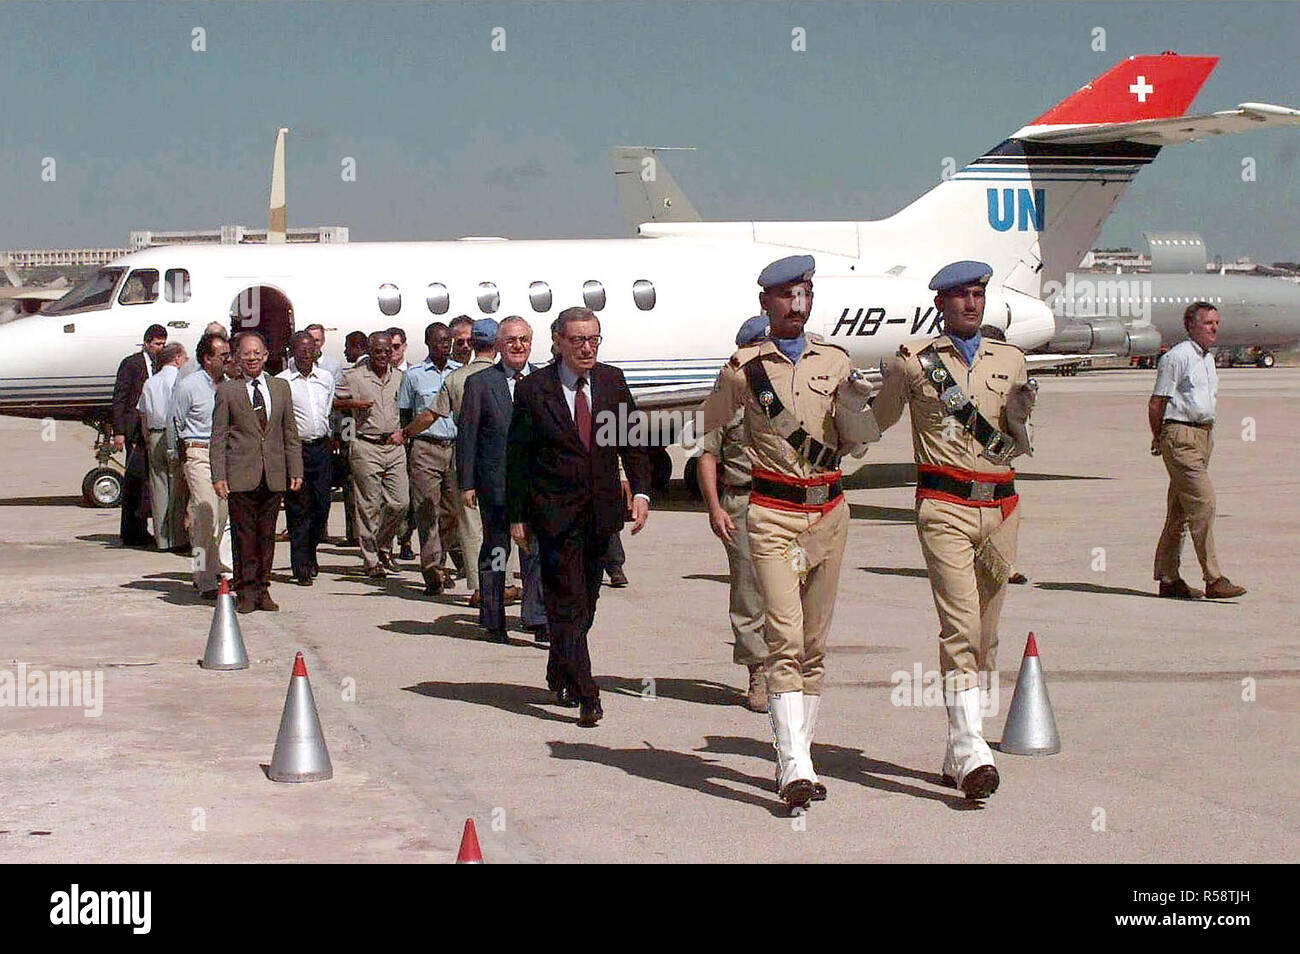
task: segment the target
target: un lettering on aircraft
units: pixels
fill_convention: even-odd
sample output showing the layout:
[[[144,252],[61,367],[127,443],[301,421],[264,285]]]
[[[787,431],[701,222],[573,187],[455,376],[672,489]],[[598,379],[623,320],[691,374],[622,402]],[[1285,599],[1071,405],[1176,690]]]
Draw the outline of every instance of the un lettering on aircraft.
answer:
[[[1005,188],[1001,189],[987,188],[988,224],[998,232],[1009,231],[1014,223],[1018,231],[1042,231],[1045,217],[1045,190],[1040,188],[1034,190]]]

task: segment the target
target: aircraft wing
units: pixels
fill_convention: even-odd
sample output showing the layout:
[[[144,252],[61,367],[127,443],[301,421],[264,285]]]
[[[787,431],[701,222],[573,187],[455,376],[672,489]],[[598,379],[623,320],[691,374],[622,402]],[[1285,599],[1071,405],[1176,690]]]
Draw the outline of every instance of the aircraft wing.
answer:
[[[1244,103],[1237,108],[1204,115],[1114,123],[1090,123],[1062,126],[1026,127],[1015,134],[1014,139],[1044,142],[1082,144],[1125,141],[1161,146],[1199,140],[1211,135],[1230,134],[1271,127],[1300,125],[1300,110],[1265,103]]]
[[[632,388],[638,410],[653,411],[694,408],[708,398],[713,389],[712,382],[705,384],[689,384],[678,386],[670,386],[646,388]]]
[[[1113,353],[1080,353],[1076,354],[1026,354],[1026,361],[1029,372],[1036,371],[1049,370],[1062,365],[1088,360],[1118,357]]]

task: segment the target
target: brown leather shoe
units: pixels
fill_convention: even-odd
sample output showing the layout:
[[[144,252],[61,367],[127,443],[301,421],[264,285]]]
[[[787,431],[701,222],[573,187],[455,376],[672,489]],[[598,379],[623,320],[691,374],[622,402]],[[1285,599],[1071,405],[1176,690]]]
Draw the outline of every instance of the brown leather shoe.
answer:
[[[379,564],[385,571],[395,571],[396,567],[391,553],[384,550],[379,550],[377,556]]]
[[[1158,593],[1159,597],[1190,600],[1199,599],[1205,595],[1202,591],[1192,588],[1180,577],[1171,582],[1160,581]]]
[[[994,765],[982,765],[972,771],[962,780],[961,787],[966,799],[972,800],[989,798],[997,789],[1000,781],[999,773]]]
[[[504,596],[504,601],[506,604],[519,603],[522,599],[522,589],[514,585],[505,587]]]
[[[609,585],[614,588],[623,588],[629,586],[629,581],[622,567],[616,566],[608,569]]]
[[[236,610],[237,614],[249,614],[259,609],[257,601],[250,598],[240,598],[237,603]]]
[[[577,725],[584,728],[595,728],[602,717],[604,716],[603,709],[599,701],[592,703],[584,701],[581,704],[580,713]]]
[[[268,593],[263,592],[257,603],[257,607],[259,610],[275,612],[279,610],[279,606],[271,598]]]
[[[1231,599],[1243,595],[1247,592],[1246,588],[1234,584],[1225,577],[1221,577],[1208,583],[1204,594],[1207,599]]]
[[[814,783],[806,779],[796,779],[780,790],[780,797],[789,807],[792,812],[802,812],[813,798],[814,792]]]
[[[468,606],[471,608],[477,608],[481,606],[481,594],[479,590],[474,590],[470,596],[468,602]]]
[[[443,585],[444,589],[454,589],[456,578],[455,572],[451,569],[443,568],[441,572]]]

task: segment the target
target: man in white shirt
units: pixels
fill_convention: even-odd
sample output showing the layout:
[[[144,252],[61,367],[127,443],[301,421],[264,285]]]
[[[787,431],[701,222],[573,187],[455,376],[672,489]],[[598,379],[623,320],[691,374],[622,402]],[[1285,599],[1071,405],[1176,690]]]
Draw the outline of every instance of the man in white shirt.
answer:
[[[312,335],[305,331],[294,334],[290,341],[291,361],[289,367],[276,376],[289,382],[295,419],[302,449],[303,481],[298,491],[286,493],[284,501],[289,535],[292,573],[299,586],[311,586],[318,573],[317,547],[325,538],[331,499],[332,466],[329,443],[331,434],[331,416],[335,390],[335,375],[316,363],[318,347]]]
[[[180,465],[175,454],[170,452],[166,438],[172,393],[177,381],[180,367],[186,363],[187,355],[183,345],[173,342],[163,346],[158,356],[158,370],[144,385],[137,407],[147,439],[153,532],[158,550],[178,552],[188,550],[189,544],[184,525],[185,497]]]
[[[1220,571],[1213,539],[1216,495],[1207,473],[1213,446],[1213,426],[1216,414],[1218,378],[1212,349],[1217,339],[1219,315],[1211,303],[1200,301],[1188,306],[1183,321],[1190,337],[1169,350],[1159,361],[1155,386],[1148,407],[1152,454],[1162,457],[1170,478],[1165,524],[1156,549],[1154,571],[1161,597],[1187,599],[1227,599],[1243,595],[1247,590],[1230,582]],[[1206,584],[1205,592],[1190,587],[1179,575],[1183,527],[1187,524]]]
[[[329,373],[337,380],[342,374],[344,369],[343,363],[336,358],[325,354],[324,350],[325,340],[325,327],[319,323],[312,323],[303,330],[312,337],[316,347],[315,364]]]

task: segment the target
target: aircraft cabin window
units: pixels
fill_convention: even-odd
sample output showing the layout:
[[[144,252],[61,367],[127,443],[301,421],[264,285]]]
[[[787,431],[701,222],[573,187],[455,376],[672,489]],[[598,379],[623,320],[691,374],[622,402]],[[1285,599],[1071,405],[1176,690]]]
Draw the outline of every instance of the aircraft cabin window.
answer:
[[[381,312],[387,316],[397,315],[401,308],[401,294],[397,286],[391,283],[386,283],[380,286],[378,293],[378,305]]]
[[[583,283],[583,298],[585,306],[594,311],[602,311],[606,303],[606,295],[603,286],[599,281],[590,280]]]
[[[488,282],[481,282],[479,288],[477,299],[480,310],[487,314],[495,313],[500,305],[500,294],[495,284]]]
[[[529,296],[532,307],[535,312],[544,313],[551,309],[553,302],[552,292],[547,283],[540,281],[533,281],[529,287]]]
[[[191,297],[191,285],[188,270],[184,269],[168,269],[165,274],[164,298],[167,302],[180,303],[188,302]]]
[[[426,301],[429,311],[434,314],[446,314],[449,309],[449,294],[446,286],[440,283],[431,283],[428,287],[426,293]]]
[[[134,305],[152,303],[158,299],[159,275],[157,269],[137,269],[132,271],[119,294],[118,300],[121,305]]]
[[[642,279],[634,282],[633,287],[633,296],[637,309],[644,311],[648,311],[654,308],[656,301],[656,293],[652,281]]]
[[[89,278],[73,289],[61,299],[47,304],[41,311],[45,314],[67,314],[105,309],[110,306],[114,290],[121,277],[126,271],[122,266],[102,268]]]

